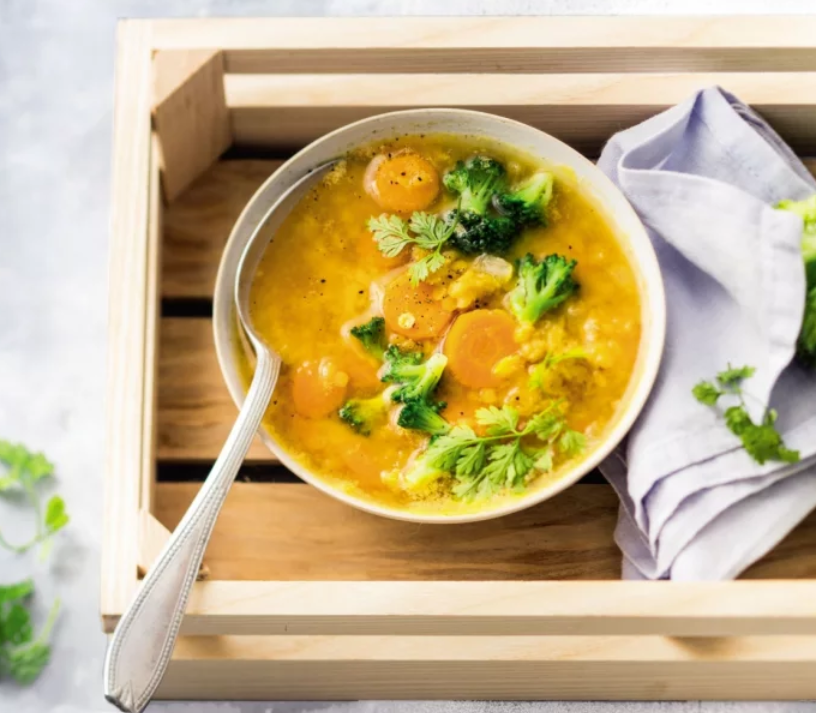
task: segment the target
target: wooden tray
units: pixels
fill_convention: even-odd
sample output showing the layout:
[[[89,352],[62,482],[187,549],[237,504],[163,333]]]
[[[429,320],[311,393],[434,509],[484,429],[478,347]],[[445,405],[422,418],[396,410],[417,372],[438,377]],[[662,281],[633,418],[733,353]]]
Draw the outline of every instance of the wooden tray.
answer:
[[[711,84],[723,85],[762,112],[802,156],[816,150],[816,18],[651,18],[289,19],[126,21],[119,24],[110,281],[109,441],[102,582],[102,613],[105,631],[111,631],[153,558],[189,504],[236,415],[216,364],[210,326],[211,295],[218,259],[233,222],[252,193],[286,156],[309,140],[352,120],[395,108],[443,105],[486,109],[542,128],[593,156],[613,131],[631,125]],[[288,699],[405,698],[581,699],[816,698],[816,516],[810,518],[740,581],[731,583],[619,583],[619,554],[612,539],[617,503],[610,487],[583,483],[534,509],[492,522],[447,528],[392,522],[350,509],[296,480],[256,441],[215,530],[170,668],[158,694],[164,698]]]

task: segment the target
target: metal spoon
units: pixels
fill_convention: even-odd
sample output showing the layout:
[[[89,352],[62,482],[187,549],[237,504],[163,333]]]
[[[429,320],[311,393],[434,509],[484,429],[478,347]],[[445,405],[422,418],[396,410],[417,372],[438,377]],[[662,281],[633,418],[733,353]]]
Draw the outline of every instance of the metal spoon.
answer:
[[[241,410],[217,460],[194,500],[145,578],[136,597],[119,622],[108,646],[104,670],[104,691],[106,699],[126,713],[142,713],[162,679],[170,660],[183,618],[186,605],[217,517],[269,403],[280,371],[280,359],[253,328],[249,306],[249,296],[252,279],[270,237],[260,235],[274,214],[286,208],[291,209],[314,182],[326,174],[337,161],[333,160],[310,171],[293,184],[266,212],[255,228],[245,247],[238,265],[234,299],[237,315],[256,356],[254,376]]]

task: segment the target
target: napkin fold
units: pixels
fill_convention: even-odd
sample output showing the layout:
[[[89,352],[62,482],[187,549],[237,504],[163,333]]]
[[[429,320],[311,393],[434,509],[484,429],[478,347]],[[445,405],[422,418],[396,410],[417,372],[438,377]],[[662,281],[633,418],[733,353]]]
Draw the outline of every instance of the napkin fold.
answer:
[[[801,251],[802,221],[797,215],[772,208],[781,199],[802,199],[816,193],[816,182],[795,154],[759,115],[721,88],[710,88],[633,128],[616,134],[605,146],[598,165],[623,191],[649,231],[663,274],[667,303],[667,337],[662,365],[651,397],[624,444],[600,468],[620,496],[621,506],[616,539],[624,555],[623,578],[710,580],[733,578],[772,548],[816,505],[816,372],[807,372],[792,361],[803,315],[806,282]],[[744,383],[749,413],[758,421],[768,405],[779,410],[777,426],[788,447],[800,450],[801,460],[797,464],[755,463],[714,410],[695,401],[690,391],[699,380],[710,379],[729,364],[755,366],[756,374]]]

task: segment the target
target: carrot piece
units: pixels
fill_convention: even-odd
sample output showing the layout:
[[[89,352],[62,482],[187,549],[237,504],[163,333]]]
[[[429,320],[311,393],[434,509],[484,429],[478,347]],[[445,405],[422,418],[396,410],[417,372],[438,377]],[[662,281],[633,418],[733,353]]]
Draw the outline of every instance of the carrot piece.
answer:
[[[403,249],[400,253],[393,257],[387,257],[380,251],[376,240],[370,231],[366,230],[362,232],[357,244],[357,254],[363,264],[369,266],[385,271],[393,269],[406,263],[411,258],[411,251],[407,249]]]
[[[448,370],[457,381],[470,388],[481,388],[498,386],[502,382],[502,378],[494,373],[493,369],[500,360],[516,352],[517,345],[514,339],[515,321],[507,312],[500,310],[485,310],[481,309],[462,314],[456,319],[445,340],[444,352],[448,359]]]
[[[340,357],[339,364],[343,371],[348,374],[350,386],[354,389],[367,391],[380,388],[382,385],[377,374],[381,365],[380,361],[376,359],[356,345],[352,345],[347,352]],[[352,337],[353,341],[358,341]]]
[[[364,181],[366,190],[384,210],[405,213],[427,209],[439,194],[440,182],[438,173],[431,162],[422,156],[409,150],[387,155],[379,155],[372,160],[366,172]]]
[[[295,410],[302,416],[309,418],[319,418],[328,415],[342,406],[345,400],[349,378],[348,374],[340,369],[336,360],[329,357],[325,357],[318,362],[310,361],[305,362],[299,366],[294,375],[292,387],[292,393]]]
[[[443,307],[441,301],[433,296],[434,286],[425,282],[412,286],[408,272],[403,272],[386,285],[383,300],[383,315],[389,330],[406,337],[420,340],[440,335],[444,330],[452,318],[452,312]]]

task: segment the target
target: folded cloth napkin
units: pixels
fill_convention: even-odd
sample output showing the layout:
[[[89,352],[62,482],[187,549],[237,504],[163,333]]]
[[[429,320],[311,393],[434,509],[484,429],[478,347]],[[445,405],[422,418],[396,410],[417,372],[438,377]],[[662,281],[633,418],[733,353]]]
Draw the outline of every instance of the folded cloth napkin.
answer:
[[[649,401],[625,443],[600,468],[622,498],[616,540],[624,553],[624,578],[711,580],[733,578],[777,544],[816,504],[816,372],[807,372],[792,361],[803,315],[805,280],[801,250],[802,222],[797,215],[772,208],[781,199],[802,199],[816,193],[816,183],[789,147],[760,116],[725,91],[715,87],[701,91],[683,103],[611,138],[597,164],[624,192],[649,231],[662,270],[667,300],[667,339],[661,369]],[[730,365],[756,367],[756,374],[744,384],[750,416],[759,421],[768,405],[779,410],[777,427],[789,448],[800,450],[801,461],[792,465],[772,461],[760,466],[745,452],[716,411],[695,401],[691,387]]]

